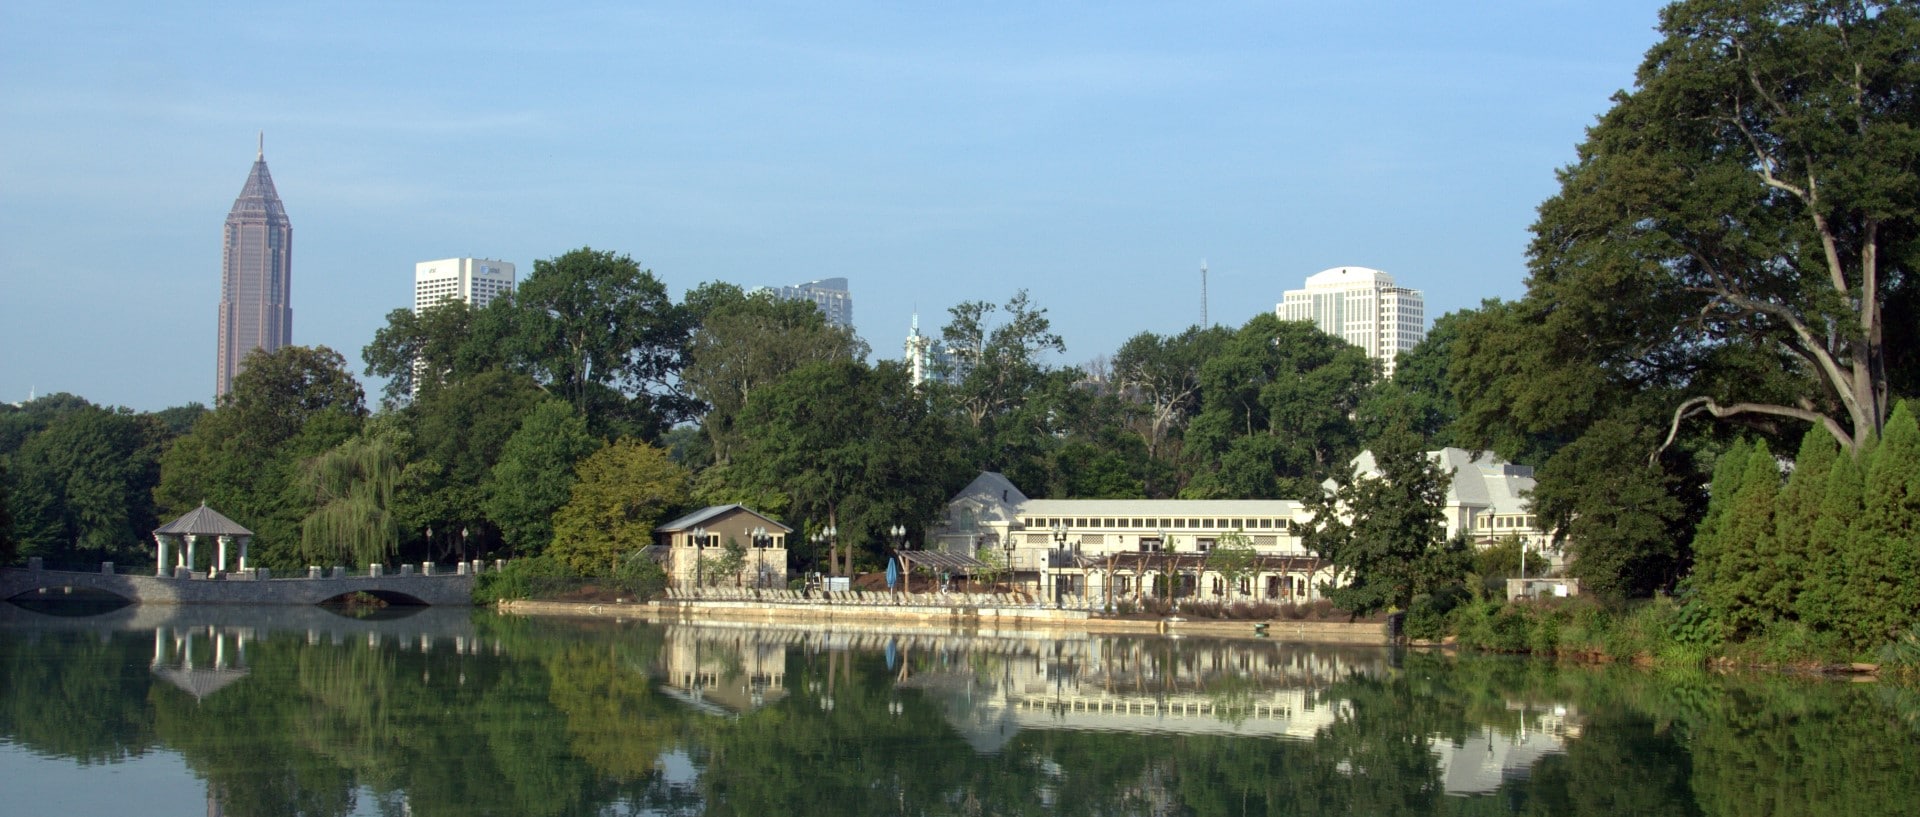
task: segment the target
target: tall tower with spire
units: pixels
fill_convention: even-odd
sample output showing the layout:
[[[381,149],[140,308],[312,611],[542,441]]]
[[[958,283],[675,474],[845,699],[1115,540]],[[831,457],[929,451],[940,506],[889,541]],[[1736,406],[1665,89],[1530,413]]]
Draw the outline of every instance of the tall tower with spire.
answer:
[[[290,304],[292,230],[264,159],[264,139],[262,135],[255,163],[227,217],[224,229],[221,300],[218,315],[216,397],[226,394],[249,353],[257,348],[270,352],[291,344],[292,310]]]

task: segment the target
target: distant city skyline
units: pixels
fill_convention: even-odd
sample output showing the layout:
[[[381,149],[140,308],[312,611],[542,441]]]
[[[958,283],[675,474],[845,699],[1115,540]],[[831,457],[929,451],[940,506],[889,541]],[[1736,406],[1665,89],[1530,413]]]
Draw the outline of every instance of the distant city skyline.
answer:
[[[767,291],[777,298],[785,300],[813,301],[829,324],[858,331],[853,318],[853,302],[848,280],[845,276],[814,280],[795,285],[754,287],[751,291]]]
[[[0,140],[0,401],[59,391],[144,410],[211,400],[206,345],[220,293],[211,228],[232,202],[234,164],[263,128],[276,147],[272,170],[300,221],[297,344],[332,346],[354,365],[390,310],[411,298],[404,269],[426,258],[493,256],[526,265],[585,246],[629,254],[678,297],[706,282],[773,283],[831,274],[859,289],[859,329],[878,359],[896,359],[912,313],[936,336],[950,306],[973,299],[998,304],[1025,288],[1067,343],[1062,366],[1110,355],[1137,332],[1175,333],[1201,321],[1200,260],[1207,261],[1212,322],[1234,326],[1268,310],[1307,274],[1342,263],[1387,270],[1425,294],[1428,317],[1524,293],[1527,228],[1590,125],[1656,41],[1658,1],[1574,0],[1470,4],[975,4],[926,7],[832,1],[809,6],[583,2],[548,8],[476,0],[453,15],[433,7],[279,4],[224,11],[112,0],[79,4],[21,0],[0,5],[0,107],[11,124]],[[471,59],[453,59],[423,42],[459,43]]]

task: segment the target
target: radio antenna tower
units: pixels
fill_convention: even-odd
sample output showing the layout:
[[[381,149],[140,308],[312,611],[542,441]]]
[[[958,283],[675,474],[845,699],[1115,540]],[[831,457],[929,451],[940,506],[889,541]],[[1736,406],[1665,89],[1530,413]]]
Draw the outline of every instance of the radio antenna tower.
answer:
[[[1201,274],[1202,302],[1202,318],[1200,326],[1204,329],[1210,327],[1208,312],[1208,297],[1207,286],[1208,268],[1205,260],[1203,258],[1200,269]]]

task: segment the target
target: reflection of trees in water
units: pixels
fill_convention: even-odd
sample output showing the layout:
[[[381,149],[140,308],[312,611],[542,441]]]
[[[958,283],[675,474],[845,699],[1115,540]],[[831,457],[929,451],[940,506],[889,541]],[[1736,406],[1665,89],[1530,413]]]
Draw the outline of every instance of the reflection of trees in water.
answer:
[[[52,755],[105,763],[164,747],[178,752],[221,798],[227,814],[345,814],[353,809],[412,814],[572,814],[645,809],[716,814],[1505,814],[1744,814],[1760,803],[1776,814],[1887,814],[1920,799],[1909,695],[1794,679],[1671,675],[1412,654],[1395,664],[1383,652],[1184,640],[995,638],[963,633],[785,633],[692,629],[483,618],[471,636],[320,636],[266,631],[226,645],[228,661],[246,674],[196,696],[156,674],[155,634],[0,633],[0,668],[10,694],[0,709],[0,738]],[[1060,697],[1077,694],[1213,701],[1228,716],[1161,722],[1155,731],[1077,728],[1067,712],[1007,705],[1023,696]],[[712,715],[666,693],[667,668],[679,649],[693,649],[718,678],[775,680],[788,694]],[[1300,739],[1253,738],[1255,720],[1234,721],[1239,702],[1298,691],[1328,720]],[[204,630],[193,635],[193,667],[213,668],[218,640]],[[1543,733],[1565,751],[1528,755]],[[184,653],[165,652],[165,667],[185,668]],[[188,644],[165,636],[165,651]]]

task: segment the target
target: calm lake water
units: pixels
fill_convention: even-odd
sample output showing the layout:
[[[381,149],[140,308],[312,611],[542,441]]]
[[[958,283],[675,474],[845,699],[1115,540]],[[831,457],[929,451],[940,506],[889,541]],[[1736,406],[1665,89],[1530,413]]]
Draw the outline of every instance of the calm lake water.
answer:
[[[693,626],[516,619],[466,611],[426,610],[411,616],[357,620],[314,609],[128,607],[101,615],[66,617],[0,603],[0,814],[451,815],[713,814],[718,815],[1326,815],[1469,814],[1608,815],[1910,815],[1920,810],[1920,696],[1903,687],[1778,677],[1666,673],[1344,647],[1195,639],[979,635],[962,631]]]

